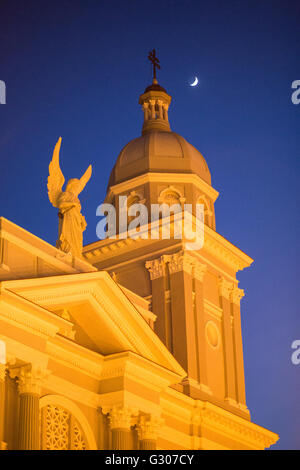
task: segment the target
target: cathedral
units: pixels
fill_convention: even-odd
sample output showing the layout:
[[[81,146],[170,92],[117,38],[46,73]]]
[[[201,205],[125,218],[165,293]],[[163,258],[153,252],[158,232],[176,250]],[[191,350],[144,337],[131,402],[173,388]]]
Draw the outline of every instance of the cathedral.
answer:
[[[240,304],[245,292],[238,287],[237,272],[250,266],[253,260],[216,231],[214,206],[218,193],[211,183],[211,175],[206,161],[200,152],[181,136],[171,130],[167,113],[172,98],[158,82],[154,73],[153,81],[139,98],[144,120],[141,135],[128,143],[121,151],[110,174],[105,202],[114,206],[117,216],[121,210],[119,196],[126,196],[128,210],[133,204],[144,204],[149,212],[153,204],[204,205],[204,241],[201,249],[188,250],[186,237],[179,238],[124,237],[120,225],[116,229],[116,236],[99,240],[82,247],[81,254],[66,247],[66,236],[60,238],[60,244],[55,247],[4,218],[0,218],[0,446],[2,450],[156,450],[247,450],[268,448],[279,439],[276,434],[252,422],[246,402]],[[58,157],[54,155],[51,165],[58,164]],[[74,180],[72,184],[77,187],[82,180]],[[61,215],[63,224],[68,215]]]

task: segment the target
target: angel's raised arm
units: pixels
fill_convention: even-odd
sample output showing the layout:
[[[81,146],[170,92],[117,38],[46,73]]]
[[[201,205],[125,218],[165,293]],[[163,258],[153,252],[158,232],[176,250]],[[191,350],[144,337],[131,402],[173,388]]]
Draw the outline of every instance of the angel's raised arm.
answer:
[[[62,191],[63,183],[64,185],[65,180],[64,176],[60,168],[59,161],[59,154],[62,140],[60,136],[57,142],[54,149],[52,159],[49,166],[49,174],[47,183],[48,193],[49,199],[54,207],[58,207],[58,200],[60,195]]]

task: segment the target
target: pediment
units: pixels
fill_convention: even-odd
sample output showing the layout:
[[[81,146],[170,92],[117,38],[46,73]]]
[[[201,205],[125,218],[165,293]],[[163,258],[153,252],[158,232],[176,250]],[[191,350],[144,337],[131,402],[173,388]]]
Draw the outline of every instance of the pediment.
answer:
[[[75,341],[86,348],[104,355],[108,355],[127,351],[131,351],[170,370],[174,371],[182,377],[186,376],[185,372],[149,325],[141,313],[132,302],[132,298],[104,271],[74,274],[22,280],[8,281],[2,283],[3,288],[13,292],[19,296],[57,315],[64,313],[63,318],[67,318],[73,323],[76,334]]]

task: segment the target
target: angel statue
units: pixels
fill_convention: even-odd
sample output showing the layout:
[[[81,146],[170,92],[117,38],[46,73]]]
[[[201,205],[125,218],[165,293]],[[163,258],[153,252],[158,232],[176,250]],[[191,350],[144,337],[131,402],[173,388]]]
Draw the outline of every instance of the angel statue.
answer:
[[[65,180],[59,164],[59,153],[62,139],[61,136],[55,146],[52,159],[49,166],[49,173],[47,186],[49,199],[53,206],[59,209],[58,215],[59,219],[59,230],[58,239],[56,243],[56,247],[66,253],[72,253],[72,255],[82,257],[83,237],[83,232],[87,226],[85,218],[81,213],[81,205],[78,196],[84,188],[91,177],[92,171],[91,164],[80,179],[73,178],[68,181],[64,192],[62,190]]]

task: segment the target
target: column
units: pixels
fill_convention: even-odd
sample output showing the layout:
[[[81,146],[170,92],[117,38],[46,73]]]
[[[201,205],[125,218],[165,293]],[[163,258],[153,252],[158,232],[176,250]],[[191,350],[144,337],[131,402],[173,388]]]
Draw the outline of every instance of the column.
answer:
[[[223,332],[224,363],[225,379],[225,398],[229,404],[236,405],[236,396],[235,375],[234,356],[233,333],[232,328],[231,307],[229,297],[234,284],[220,276],[218,285],[219,289],[220,303],[223,310],[222,326]]]
[[[155,100],[149,100],[151,112],[151,119],[155,119]]]
[[[194,267],[195,291],[195,316],[196,332],[197,354],[198,381],[201,389],[205,392],[210,394],[212,393],[208,385],[207,371],[206,352],[205,324],[204,311],[204,303],[203,284],[204,276],[207,270],[207,266],[197,261]]]
[[[166,285],[166,268],[164,258],[162,257],[157,259],[145,262],[146,269],[150,272],[152,299],[152,310],[157,316],[154,326],[155,331],[159,337],[171,352],[172,348],[171,343],[171,328],[170,319],[166,309],[166,301],[165,297]]]
[[[162,420],[158,419],[157,417],[153,417],[141,416],[139,420],[138,427],[138,434],[140,450],[156,450],[157,446],[157,440],[159,428],[162,424]]]
[[[164,120],[168,122],[169,122],[168,119],[168,106],[165,102],[163,105],[164,115]]]
[[[198,380],[197,369],[197,355],[196,336],[194,315],[193,302],[193,291],[192,272],[195,262],[195,258],[183,251],[168,256],[168,264],[170,279],[171,309],[172,313],[172,327],[173,353],[175,357],[181,365],[187,371],[188,377]]]
[[[31,364],[28,364],[18,368],[10,370],[10,375],[17,378],[20,399],[19,414],[18,448],[20,450],[36,450],[40,449],[39,426],[39,399],[41,392],[42,381],[45,373],[38,367]]]
[[[0,363],[0,450],[5,450],[6,448],[6,444],[4,441],[4,427],[5,405],[5,388],[6,368],[6,364]]]
[[[132,410],[129,408],[121,406],[115,406],[108,410],[103,410],[104,414],[108,414],[110,428],[112,433],[112,450],[130,450],[130,430],[131,426]]]
[[[230,295],[233,320],[234,349],[235,353],[235,372],[236,376],[237,396],[237,400],[241,409],[248,411],[246,404],[245,388],[244,367],[243,353],[242,336],[241,324],[240,305],[240,301],[244,294],[243,290],[235,286],[232,290]]]
[[[159,111],[159,119],[163,119],[163,108],[162,110],[163,101],[161,100],[157,100],[158,107]]]
[[[147,121],[149,117],[149,103],[145,103],[147,102],[143,103],[144,119],[144,121]]]

